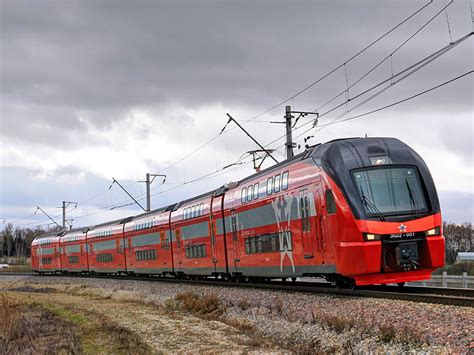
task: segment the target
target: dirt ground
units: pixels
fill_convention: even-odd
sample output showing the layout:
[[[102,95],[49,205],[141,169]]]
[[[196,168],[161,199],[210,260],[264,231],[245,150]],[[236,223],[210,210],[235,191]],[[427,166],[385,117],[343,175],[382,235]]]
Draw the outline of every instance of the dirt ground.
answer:
[[[126,354],[171,353],[241,353],[266,352],[279,353],[284,350],[266,340],[254,336],[243,327],[231,326],[213,319],[212,311],[194,315],[188,311],[180,310],[176,304],[165,307],[159,307],[126,300],[120,301],[89,295],[76,295],[63,293],[55,288],[37,286],[18,286],[10,284],[7,291],[3,292],[2,299],[3,321],[7,313],[16,319],[12,322],[18,324],[18,320],[33,319],[30,323],[15,333],[11,331],[12,326],[4,321],[0,326],[0,354],[29,353],[39,354],[44,353]],[[25,337],[28,328],[30,333]]]

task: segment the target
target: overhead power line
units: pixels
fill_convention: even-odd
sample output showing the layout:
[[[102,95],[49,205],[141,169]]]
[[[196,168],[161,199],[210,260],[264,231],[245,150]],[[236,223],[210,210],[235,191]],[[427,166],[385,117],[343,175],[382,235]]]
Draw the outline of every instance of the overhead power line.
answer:
[[[417,35],[446,10],[455,0],[452,0],[442,8],[411,35],[385,57],[377,63],[363,75],[350,85],[346,85],[347,87],[336,95],[320,106],[314,111],[317,112],[328,105],[341,96],[349,92],[349,90],[359,83],[378,68],[385,62],[389,59],[393,60],[393,55],[396,53],[408,43]],[[348,84],[347,81],[347,76],[346,79],[346,84]],[[349,97],[346,98],[349,99]]]
[[[353,116],[324,124],[318,126],[319,130],[332,125],[361,118],[387,109],[398,105],[411,100],[428,93],[436,90],[444,86],[461,79],[471,74],[473,74],[474,70],[471,70],[442,83],[420,92],[400,100],[384,106]],[[315,127],[311,127],[300,134],[294,138],[298,138],[309,132],[311,130]]]
[[[402,76],[397,82],[398,83],[430,63],[434,60],[440,57],[466,40],[474,34],[473,32],[472,32],[463,36],[451,44],[445,46],[422,59],[414,64],[411,65],[392,76],[376,84],[354,96],[354,97],[343,102],[323,113],[319,114],[318,119],[320,119],[339,108],[340,108],[350,101],[353,101],[379,87],[389,82],[395,78]],[[375,98],[377,95],[395,86],[391,84],[384,88],[364,101],[364,104]],[[286,136],[282,135],[264,145],[266,149],[272,144],[280,140]],[[293,131],[296,131],[312,123],[312,121],[308,121],[298,127]],[[348,113],[354,109],[353,108],[346,111],[344,114]],[[312,127],[304,132],[307,132],[315,127]],[[301,137],[298,134],[296,138]]]
[[[244,123],[258,118],[275,109],[285,104],[313,87],[325,79],[330,76],[366,51],[384,38],[397,29],[426,8],[433,3],[433,0],[430,0],[430,2],[424,5],[389,30],[384,33],[376,39],[353,55],[348,59],[314,81],[304,87],[286,99],[283,100],[277,104],[265,110],[259,114],[243,122]]]

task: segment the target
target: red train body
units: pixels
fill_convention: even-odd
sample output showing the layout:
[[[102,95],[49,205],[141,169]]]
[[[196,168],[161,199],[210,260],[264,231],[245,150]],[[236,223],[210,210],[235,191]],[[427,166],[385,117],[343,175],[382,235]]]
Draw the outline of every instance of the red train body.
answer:
[[[33,243],[33,269],[38,272],[75,272],[167,275],[180,277],[211,276],[234,279],[245,278],[290,278],[310,276],[321,276],[342,285],[362,285],[392,283],[428,279],[432,271],[444,265],[444,240],[441,229],[442,224],[438,198],[431,175],[422,159],[410,148],[398,140],[391,138],[353,138],[333,141],[312,147],[299,155],[235,183],[229,184],[205,194],[144,214],[77,231],[67,231],[54,236],[48,235],[37,238]]]

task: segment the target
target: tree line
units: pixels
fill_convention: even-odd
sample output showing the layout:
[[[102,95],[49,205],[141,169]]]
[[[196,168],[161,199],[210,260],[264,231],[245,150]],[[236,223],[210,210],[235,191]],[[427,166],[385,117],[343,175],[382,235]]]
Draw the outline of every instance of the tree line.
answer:
[[[25,259],[31,257],[31,243],[36,237],[49,232],[59,231],[59,227],[51,228],[34,228],[36,229],[15,227],[11,224],[6,224],[3,231],[0,235],[0,262],[6,258],[10,258]]]
[[[35,237],[50,232],[59,231],[59,227],[50,228],[46,229],[42,228],[34,228],[36,229],[15,227],[11,224],[6,224],[3,231],[3,238],[1,241],[1,249],[0,256],[2,259],[6,257],[27,258],[31,257],[31,243]],[[456,224],[450,223],[444,223],[443,227],[443,231],[446,241],[446,263],[451,265],[456,259],[457,253],[467,251],[474,252],[474,236],[471,223]]]

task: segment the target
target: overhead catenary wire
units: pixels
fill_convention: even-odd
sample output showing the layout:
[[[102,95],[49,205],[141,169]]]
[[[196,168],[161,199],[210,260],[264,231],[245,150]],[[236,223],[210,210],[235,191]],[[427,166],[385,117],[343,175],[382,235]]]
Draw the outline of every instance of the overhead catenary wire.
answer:
[[[336,72],[345,65],[358,57],[383,39],[402,26],[433,3],[433,0],[431,0],[413,12],[401,21],[378,37],[367,45],[340,64],[293,94],[289,97],[266,109],[260,113],[246,120],[242,121],[242,124],[255,120],[261,117],[288,102],[312,88]],[[179,159],[161,169],[158,173],[161,173],[173,167],[192,156],[218,138],[220,134],[217,134],[201,145]]]
[[[469,71],[464,73],[430,88],[417,93],[403,99],[397,101],[369,111],[353,116],[335,121],[329,122],[325,124],[322,124],[317,127],[319,131],[320,130],[328,126],[344,122],[353,120],[367,116],[390,108],[401,104],[438,89],[444,86],[461,79],[465,77],[474,73],[474,70]],[[309,132],[311,130],[315,127],[311,127],[294,138],[298,138]]]
[[[366,94],[372,91],[395,78],[400,77],[400,79],[396,81],[398,82],[402,81],[422,68],[440,57],[466,40],[474,34],[473,31],[463,36],[451,44],[445,46],[395,74],[389,77],[353,96],[350,100],[353,101]],[[320,119],[345,105],[347,100],[318,115]],[[263,146],[267,147],[285,137],[285,135],[282,135]],[[307,121],[299,126],[293,131],[296,131],[312,123],[312,121]],[[364,103],[366,103],[381,93],[379,93],[365,101]],[[381,89],[384,91],[395,86],[390,84],[387,88]],[[348,112],[352,111],[354,108],[348,110]]]
[[[445,11],[455,0],[452,0],[442,8],[411,35],[386,56],[350,85],[346,87],[346,89],[340,92],[336,95],[314,110],[318,112],[322,109],[347,92],[356,85],[364,79],[378,68],[386,61],[389,59],[393,59],[393,55],[396,53],[414,38],[433,21]]]

